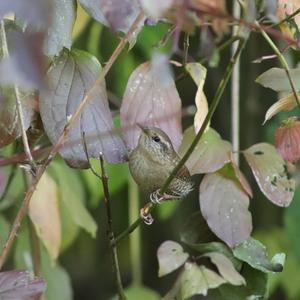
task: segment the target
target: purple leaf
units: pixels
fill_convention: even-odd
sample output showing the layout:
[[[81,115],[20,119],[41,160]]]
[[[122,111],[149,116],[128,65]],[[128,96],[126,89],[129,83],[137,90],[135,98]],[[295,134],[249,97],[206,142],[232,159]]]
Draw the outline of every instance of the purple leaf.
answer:
[[[61,50],[65,47],[70,49],[72,44],[72,31],[76,16],[76,2],[73,0],[53,0],[53,12],[51,26],[50,25],[47,31],[47,34],[44,45],[44,53],[49,56],[53,56],[58,55]]]
[[[171,140],[175,149],[178,149],[182,138],[181,119],[181,101],[174,82],[166,57],[162,56],[155,56],[152,62],[147,62],[141,65],[133,71],[128,81],[121,108],[120,113],[122,127],[128,148],[133,149],[136,145],[139,137],[140,129],[135,125],[138,123],[147,126],[153,126],[158,127],[167,133]]]
[[[46,289],[46,282],[42,279],[33,277],[30,272],[21,270],[13,270],[15,271],[0,272],[0,299],[11,300],[31,300],[38,299]]]
[[[165,242],[161,244],[157,252],[157,256],[159,264],[159,277],[161,277],[170,273],[177,269],[185,263],[189,256],[185,251],[184,253],[182,246],[179,244],[175,242],[171,241],[165,241]]]
[[[295,181],[289,177],[287,166],[281,156],[277,152],[274,146],[266,143],[259,143],[261,144],[256,144],[242,152],[251,168],[255,178],[261,190],[268,199],[275,204],[279,206],[288,206],[292,200],[294,195],[295,187]]]
[[[94,19],[105,25],[110,27],[116,31],[126,32],[129,28],[137,16],[140,12],[140,8],[139,4],[137,0],[79,0],[80,3]],[[141,23],[140,29],[142,25]]]
[[[203,135],[199,142],[190,156],[186,164],[191,174],[210,173],[217,171],[230,161],[230,154],[232,150],[231,144],[227,141],[221,139],[220,135],[213,129],[209,128]],[[191,144],[195,136],[195,132],[193,126],[184,131],[183,140],[179,152],[182,157],[184,155]]]
[[[7,37],[9,52],[9,57],[3,58],[0,62],[0,82],[3,84],[13,84],[15,83],[24,88],[33,88],[40,89],[44,88],[44,79],[46,71],[45,66],[45,62],[42,49],[43,48],[44,34],[42,33],[30,33],[14,30],[8,32]]]
[[[231,247],[238,245],[249,237],[252,230],[252,220],[250,212],[248,210],[249,200],[237,181],[230,179],[226,174],[216,173],[205,175],[200,185],[199,196],[201,211],[203,216],[206,220],[211,230],[221,239]]]
[[[0,20],[5,14],[13,12],[20,18],[24,21],[39,28],[43,27],[46,28],[51,18],[51,1],[49,0],[1,0],[0,5]]]
[[[77,50],[68,51],[64,50],[59,57],[55,60],[48,73],[50,91],[41,93],[40,106],[41,117],[47,134],[52,143],[55,144],[62,133],[69,119],[76,111],[88,90],[92,87],[102,68],[96,58],[85,52]],[[67,161],[71,166],[84,168],[88,166],[82,138],[84,132],[89,156],[99,158],[99,153],[102,152],[106,160],[111,163],[117,163],[126,160],[126,152],[124,144],[120,138],[116,133],[112,123],[112,117],[109,108],[107,99],[105,83],[102,83],[96,90],[91,100],[85,108],[80,117],[75,123],[66,141],[60,151],[60,153]]]

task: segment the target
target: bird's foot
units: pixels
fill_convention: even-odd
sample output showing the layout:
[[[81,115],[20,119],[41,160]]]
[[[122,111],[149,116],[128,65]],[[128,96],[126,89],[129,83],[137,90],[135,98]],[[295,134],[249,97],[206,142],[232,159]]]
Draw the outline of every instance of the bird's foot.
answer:
[[[153,217],[151,215],[148,210],[149,210],[149,208],[145,206],[146,207],[143,207],[140,211],[140,215],[146,225],[151,225],[154,221]]]
[[[164,195],[162,195],[161,196],[160,191],[159,189],[150,194],[150,199],[152,203],[156,204],[160,204],[161,201],[164,200]]]

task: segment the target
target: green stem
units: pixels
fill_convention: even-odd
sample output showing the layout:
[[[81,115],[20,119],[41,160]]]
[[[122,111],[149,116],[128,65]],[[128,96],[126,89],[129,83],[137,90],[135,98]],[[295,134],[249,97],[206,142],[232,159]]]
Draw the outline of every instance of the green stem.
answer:
[[[291,87],[298,106],[300,109],[300,101],[294,82],[291,76],[290,71],[288,64],[285,59],[283,55],[275,44],[264,30],[260,27],[260,31],[262,35],[266,41],[277,55],[281,64],[285,71],[289,81]],[[257,22],[256,24],[259,26],[259,25]]]
[[[141,263],[142,265],[141,256],[141,233],[139,227],[135,232],[135,233],[130,236],[130,246],[131,266],[132,272],[133,284],[138,285],[142,284],[142,272]],[[131,223],[139,217],[139,201],[138,188],[132,177],[130,177],[129,182],[129,222]]]
[[[160,191],[162,195],[167,189],[169,185],[174,178],[178,172],[183,166],[195,148],[203,134],[215,111],[218,105],[232,73],[233,66],[234,66],[245,44],[245,40],[243,38],[239,38],[239,44],[237,49],[235,53],[227,67],[224,75],[219,85],[207,115],[199,131],[195,137],[192,143],[185,154],[177,165],[173,170],[168,178]],[[123,232],[118,236],[115,239],[114,243],[117,243],[136,229],[143,221],[141,217],[140,217],[131,225]],[[147,208],[147,212],[150,213],[155,206],[157,206],[150,202],[146,204]]]

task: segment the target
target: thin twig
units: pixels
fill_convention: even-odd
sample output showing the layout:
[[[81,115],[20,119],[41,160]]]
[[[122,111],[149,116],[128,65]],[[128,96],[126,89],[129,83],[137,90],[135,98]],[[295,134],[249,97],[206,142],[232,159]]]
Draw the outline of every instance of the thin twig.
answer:
[[[138,285],[142,284],[142,270],[141,263],[142,265],[141,254],[142,253],[141,246],[141,233],[140,228],[136,228],[138,229],[130,236],[130,253],[131,263],[132,277],[133,285]],[[129,180],[128,192],[129,206],[129,224],[135,220],[139,217],[139,201],[138,186],[134,181],[132,177],[130,177]]]
[[[296,101],[299,108],[300,110],[300,101],[295,85],[290,73],[290,70],[288,64],[285,59],[283,55],[279,50],[278,48],[265,31],[260,27],[260,31],[265,39],[266,41],[277,55],[280,62],[285,71],[287,76],[294,95]]]
[[[112,215],[110,201],[111,203],[110,196],[108,185],[108,178],[104,165],[104,161],[103,156],[104,155],[100,154],[101,176],[104,194],[104,200],[106,208],[107,219],[108,225],[108,233],[111,251],[112,251],[113,265],[113,269],[116,276],[116,283],[118,291],[119,299],[122,300],[126,300],[126,296],[123,288],[118,259],[116,244],[114,243],[115,239],[114,232],[113,233]]]
[[[144,17],[144,13],[140,13],[135,20],[131,26],[128,31],[120,41],[117,47],[111,56],[109,60],[105,66],[100,73],[97,79],[91,88],[87,93],[76,111],[69,121],[60,137],[57,142],[52,149],[47,159],[43,165],[39,167],[33,182],[27,191],[20,208],[17,214],[13,223],[12,228],[10,232],[6,242],[0,255],[0,269],[2,269],[4,263],[9,253],[12,246],[18,230],[23,219],[26,214],[29,204],[31,198],[35,190],[37,185],[43,174],[61,147],[65,140],[68,136],[71,129],[80,116],[83,110],[90,100],[97,88],[102,82],[113,64],[127,43],[132,34],[143,19]]]
[[[21,101],[21,95],[18,87],[15,83],[14,86],[14,91],[16,99],[16,104],[19,122],[19,125],[22,137],[23,144],[24,150],[29,161],[31,168],[31,170],[34,174],[36,171],[36,165],[31,153],[26,132],[24,118],[23,109]],[[5,27],[4,19],[3,18],[0,22],[1,39],[2,45],[3,58],[9,58],[9,52],[7,42]]]
[[[240,145],[240,138],[239,140],[240,134],[240,57],[238,57],[236,62],[233,68],[231,84],[231,133],[233,153],[233,158],[236,164],[239,165],[239,153],[238,153]],[[240,4],[236,0],[233,3],[233,14],[236,18],[240,18],[241,10]],[[233,37],[238,35],[238,32],[241,27],[239,26],[233,28]],[[232,56],[236,51],[238,46],[236,42],[232,44]]]
[[[186,162],[197,145],[204,132],[214,113],[218,105],[229,80],[231,76],[233,67],[235,64],[246,42],[243,38],[239,38],[240,40],[238,47],[235,53],[227,67],[224,75],[219,85],[207,115],[199,131],[188,149],[185,154],[173,170],[161,189],[160,192],[162,194],[166,191],[169,185],[176,175]],[[121,234],[117,236],[115,240],[115,244],[119,242],[125,237],[134,231],[144,220],[140,217],[125,230]],[[150,213],[156,205],[150,202],[145,205],[145,209],[146,208],[145,212]]]
[[[119,298],[121,300],[126,299],[123,287],[122,282],[119,265],[118,261],[117,248],[116,244],[114,243],[115,239],[113,229],[112,216],[111,207],[110,203],[111,203],[109,190],[108,185],[108,177],[104,165],[104,161],[103,156],[100,152],[100,157],[101,175],[94,169],[90,162],[89,153],[88,155],[88,150],[85,138],[85,132],[83,132],[82,135],[85,155],[90,168],[93,174],[99,178],[102,182],[103,189],[104,193],[104,200],[106,209],[108,228],[109,246],[111,250],[113,268],[116,278],[116,284],[118,292]]]

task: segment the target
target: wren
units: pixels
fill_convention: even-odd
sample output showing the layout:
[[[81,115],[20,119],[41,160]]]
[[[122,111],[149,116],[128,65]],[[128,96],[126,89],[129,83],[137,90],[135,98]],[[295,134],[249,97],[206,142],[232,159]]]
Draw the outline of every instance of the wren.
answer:
[[[180,158],[174,149],[171,141],[167,134],[161,129],[154,127],[143,127],[139,125],[141,132],[136,148],[132,150],[129,156],[129,166],[131,174],[136,182],[145,192],[150,194],[150,200],[154,203],[160,203],[160,201],[167,199],[179,199],[185,197],[193,188],[193,183],[191,179],[191,176],[186,166],[182,167],[171,182],[165,193],[161,195],[160,190],[171,173],[180,160]]]

